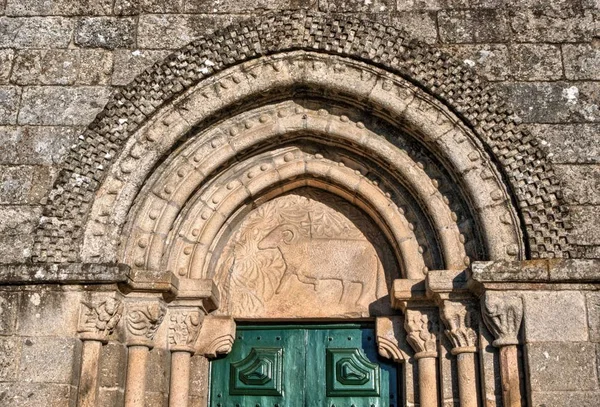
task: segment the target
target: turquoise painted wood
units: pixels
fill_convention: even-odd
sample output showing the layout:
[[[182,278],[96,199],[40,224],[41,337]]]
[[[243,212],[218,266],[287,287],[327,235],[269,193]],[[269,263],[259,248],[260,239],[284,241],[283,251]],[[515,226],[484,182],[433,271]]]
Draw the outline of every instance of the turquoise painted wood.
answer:
[[[214,407],[398,407],[399,400],[397,366],[378,356],[373,327],[367,325],[353,324],[331,325],[296,325],[238,326],[238,334],[232,350],[227,356],[211,362],[211,388],[209,406]]]

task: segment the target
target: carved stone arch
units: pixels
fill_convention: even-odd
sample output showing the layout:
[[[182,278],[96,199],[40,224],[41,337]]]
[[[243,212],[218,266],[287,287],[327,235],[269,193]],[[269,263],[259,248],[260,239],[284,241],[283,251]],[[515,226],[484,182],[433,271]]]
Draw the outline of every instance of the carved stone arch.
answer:
[[[322,89],[314,95],[373,110],[382,118],[419,140],[440,163],[434,171],[445,168],[448,177],[461,186],[471,212],[475,230],[487,246],[483,257],[502,259],[533,257],[569,256],[566,238],[567,218],[561,207],[554,175],[536,141],[521,129],[499,99],[466,68],[427,46],[406,41],[398,30],[365,21],[295,12],[271,14],[216,32],[213,36],[195,41],[143,74],[116,95],[87,131],[70,156],[48,200],[45,210],[46,222],[37,230],[35,261],[83,261],[91,262],[116,260],[116,242],[139,188],[156,164],[182,140],[193,135],[192,131],[222,120],[225,111],[245,110],[249,102],[263,104],[291,95],[299,88]],[[510,244],[493,239],[496,230],[509,230]],[[524,221],[527,249],[522,246],[519,216]],[[345,74],[356,74],[361,80],[349,81]],[[221,44],[227,44],[227,52],[222,51]]]

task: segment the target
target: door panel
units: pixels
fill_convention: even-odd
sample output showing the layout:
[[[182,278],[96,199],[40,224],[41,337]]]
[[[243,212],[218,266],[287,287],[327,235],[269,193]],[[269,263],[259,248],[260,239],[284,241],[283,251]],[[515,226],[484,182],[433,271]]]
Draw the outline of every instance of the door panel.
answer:
[[[396,366],[378,357],[373,328],[354,324],[338,325],[252,326],[239,326],[237,338],[230,354],[211,363],[211,392],[209,406],[217,407],[397,407],[398,391]]]

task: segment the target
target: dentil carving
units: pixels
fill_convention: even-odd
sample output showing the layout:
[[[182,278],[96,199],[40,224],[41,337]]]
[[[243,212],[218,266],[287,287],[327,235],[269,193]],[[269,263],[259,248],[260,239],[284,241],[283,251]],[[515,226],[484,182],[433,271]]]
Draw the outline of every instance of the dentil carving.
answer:
[[[123,306],[122,302],[114,298],[110,297],[103,301],[95,303],[82,302],[78,331],[82,339],[106,341],[108,336],[112,333],[122,316]]]
[[[162,301],[145,301],[133,302],[129,305],[126,319],[126,323],[128,338],[128,345],[136,345],[151,346],[156,332],[162,322],[166,312],[166,308]]]
[[[176,350],[181,348],[181,350],[191,350],[198,336],[201,325],[201,316],[199,311],[195,310],[170,310],[170,321],[168,338],[171,349]]]
[[[442,319],[446,327],[445,332],[453,346],[452,353],[457,354],[467,352],[476,352],[477,335],[473,327],[473,315],[469,306],[461,302],[447,300],[442,303],[441,312]]]
[[[518,295],[510,293],[491,292],[487,291],[484,295],[482,303],[482,312],[484,321],[496,339],[493,343],[494,346],[499,347],[509,345],[515,345],[519,343],[518,338],[518,334],[522,320],[523,314],[523,307],[522,298]]]
[[[427,357],[437,357],[437,339],[438,325],[433,310],[425,310],[407,309],[405,313],[405,321],[404,326],[407,333],[407,340],[414,350],[416,359]]]

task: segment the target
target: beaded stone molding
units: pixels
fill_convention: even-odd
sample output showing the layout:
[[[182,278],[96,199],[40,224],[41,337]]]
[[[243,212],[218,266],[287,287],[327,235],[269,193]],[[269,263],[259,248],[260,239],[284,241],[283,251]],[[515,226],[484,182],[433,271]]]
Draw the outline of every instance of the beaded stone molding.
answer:
[[[359,62],[382,71],[389,78],[382,81],[382,88],[391,87],[395,78],[411,84],[441,104],[462,121],[462,125],[475,135],[493,166],[498,171],[508,189],[509,199],[515,202],[525,238],[525,249],[520,258],[571,257],[567,236],[570,225],[567,210],[561,203],[560,184],[538,141],[519,125],[518,120],[491,87],[458,61],[427,45],[410,39],[399,29],[349,17],[334,17],[311,12],[295,11],[271,13],[215,31],[212,35],[197,39],[141,74],[131,83],[117,92],[72,149],[44,206],[44,220],[36,233],[33,260],[39,262],[77,262],[82,260],[82,246],[98,193],[114,163],[121,157],[131,138],[178,98],[202,83],[209,85],[216,74],[237,66],[241,74],[224,85],[235,87],[244,77],[252,74],[246,65],[262,58],[293,51],[302,51]],[[219,108],[203,122],[193,124],[201,128],[228,117],[234,110],[253,105],[255,101],[221,98]],[[163,117],[162,124],[169,129],[190,126],[179,113]],[[281,92],[270,88],[270,100],[277,101],[294,83],[281,84]],[[211,90],[218,100],[221,88],[222,82]],[[132,157],[137,153],[130,148],[127,155]],[[132,189],[124,193],[135,194],[139,191]]]

